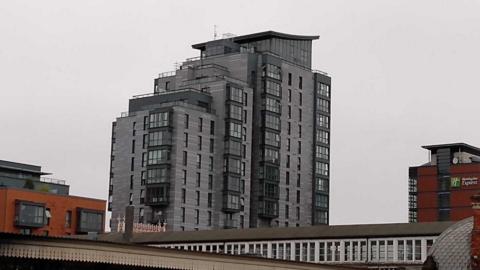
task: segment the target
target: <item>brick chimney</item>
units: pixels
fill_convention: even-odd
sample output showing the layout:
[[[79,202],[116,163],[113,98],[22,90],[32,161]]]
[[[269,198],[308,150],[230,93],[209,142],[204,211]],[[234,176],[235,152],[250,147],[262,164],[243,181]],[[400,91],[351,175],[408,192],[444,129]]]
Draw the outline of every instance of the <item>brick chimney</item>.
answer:
[[[473,216],[473,227],[471,237],[471,270],[480,270],[480,194],[476,194],[471,197],[472,202]]]

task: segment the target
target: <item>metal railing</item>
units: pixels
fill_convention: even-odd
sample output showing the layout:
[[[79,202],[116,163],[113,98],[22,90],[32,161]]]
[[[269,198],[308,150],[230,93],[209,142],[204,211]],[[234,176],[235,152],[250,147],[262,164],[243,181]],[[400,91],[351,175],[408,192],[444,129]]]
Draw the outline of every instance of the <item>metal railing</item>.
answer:
[[[182,88],[174,90],[158,92],[151,93],[145,94],[136,95],[131,98],[134,99],[149,97],[163,95],[171,94],[181,92],[193,91],[208,94],[209,96],[209,93],[208,92],[199,90],[195,88],[187,87],[189,88]]]
[[[52,178],[45,177],[41,177],[40,180],[41,182],[48,183],[63,185],[67,184],[66,183],[66,181],[64,180]]]
[[[176,72],[177,71],[169,71],[167,72],[159,73],[158,78],[163,78],[168,77],[175,76]]]

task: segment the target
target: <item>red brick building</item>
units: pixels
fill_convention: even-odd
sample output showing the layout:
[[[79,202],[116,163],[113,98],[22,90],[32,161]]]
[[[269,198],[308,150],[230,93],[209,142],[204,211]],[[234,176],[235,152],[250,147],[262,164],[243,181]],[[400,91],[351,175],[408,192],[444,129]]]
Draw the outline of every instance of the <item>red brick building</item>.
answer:
[[[457,221],[473,215],[473,211],[471,207],[471,196],[480,192],[480,149],[464,143],[448,144],[424,146],[422,147],[430,151],[430,158],[429,162],[420,166],[409,168],[409,222],[415,222],[444,221],[448,220]]]

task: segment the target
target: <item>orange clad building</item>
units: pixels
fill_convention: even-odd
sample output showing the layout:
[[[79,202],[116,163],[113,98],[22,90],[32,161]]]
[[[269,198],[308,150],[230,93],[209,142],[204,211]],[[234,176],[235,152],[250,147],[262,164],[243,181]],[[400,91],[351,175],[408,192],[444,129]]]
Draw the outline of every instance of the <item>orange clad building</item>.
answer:
[[[59,236],[63,235],[84,234],[91,232],[104,232],[106,201],[69,195],[69,186],[62,180],[42,177],[50,173],[42,172],[40,166],[26,164],[0,160],[0,232]]]

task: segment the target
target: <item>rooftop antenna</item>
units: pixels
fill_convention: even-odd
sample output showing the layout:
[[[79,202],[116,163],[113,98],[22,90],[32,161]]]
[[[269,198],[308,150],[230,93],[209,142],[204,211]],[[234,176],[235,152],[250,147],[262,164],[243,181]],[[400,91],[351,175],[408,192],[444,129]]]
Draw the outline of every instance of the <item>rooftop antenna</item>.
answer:
[[[217,25],[214,25],[214,40],[216,40],[218,35],[217,32]]]

